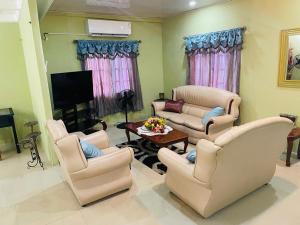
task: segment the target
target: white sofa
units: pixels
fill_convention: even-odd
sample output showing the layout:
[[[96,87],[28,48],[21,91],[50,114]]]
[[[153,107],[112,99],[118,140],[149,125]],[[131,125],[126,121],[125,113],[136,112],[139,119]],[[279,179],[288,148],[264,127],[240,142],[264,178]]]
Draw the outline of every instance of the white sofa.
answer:
[[[275,117],[256,121],[234,128],[220,136],[213,142],[204,139],[199,141],[196,148],[197,151],[195,164],[189,163],[185,157],[186,155],[181,156],[171,150],[164,148],[159,150],[158,157],[168,168],[165,180],[166,184],[171,191],[200,214],[205,217],[208,217],[226,206],[269,182],[273,177],[276,167],[276,163],[280,155],[286,147],[286,137],[293,127],[293,123],[285,118]]]
[[[237,120],[239,116],[239,107],[241,99],[237,94],[219,89],[208,87],[189,85],[191,86],[184,86],[173,89],[173,100],[183,99],[184,101],[183,109],[181,114],[177,113],[164,111],[165,106],[165,102],[153,102],[152,104],[154,111],[154,115],[165,118],[170,126],[185,132],[189,135],[189,142],[196,144],[201,139],[214,140],[216,137],[232,127],[235,120]],[[203,115],[213,108],[218,106],[225,108],[225,115],[212,118],[205,127],[201,122]]]

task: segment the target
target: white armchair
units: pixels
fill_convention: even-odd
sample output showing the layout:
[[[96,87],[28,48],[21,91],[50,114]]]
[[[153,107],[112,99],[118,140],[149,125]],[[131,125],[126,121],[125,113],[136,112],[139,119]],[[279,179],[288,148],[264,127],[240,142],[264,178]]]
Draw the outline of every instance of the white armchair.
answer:
[[[203,216],[208,217],[228,205],[269,182],[272,178],[275,172],[276,162],[282,152],[286,147],[286,138],[293,126],[292,122],[288,119],[277,117],[260,120],[237,127],[233,128],[220,136],[213,142],[203,139],[197,143],[196,151],[197,151],[195,164],[189,163],[185,156],[181,156],[170,150],[165,148],[161,149],[158,154],[159,159],[168,167],[165,182],[169,189],[177,196]]]
[[[134,156],[132,148],[119,149],[115,147],[109,147],[109,140],[105,131],[101,131],[87,136],[81,133],[73,134],[68,134],[68,133],[62,121],[49,120],[47,123],[47,127],[54,143],[55,151],[67,181],[81,205],[85,205],[89,203],[110,195],[130,188],[132,184],[132,178],[130,170],[130,165]],[[79,141],[81,139],[95,145],[103,151],[104,155],[97,158],[87,160],[82,151]]]

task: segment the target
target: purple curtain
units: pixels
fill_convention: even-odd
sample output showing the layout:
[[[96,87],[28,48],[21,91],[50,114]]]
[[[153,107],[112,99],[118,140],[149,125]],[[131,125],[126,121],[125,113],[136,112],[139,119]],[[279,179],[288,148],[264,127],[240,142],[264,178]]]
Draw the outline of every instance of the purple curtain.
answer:
[[[116,100],[117,93],[127,89],[133,90],[135,92],[134,103],[134,111],[138,111],[143,109],[143,103],[138,70],[137,61],[136,57],[117,56],[114,58],[106,58],[94,56],[84,58],[84,64],[85,70],[92,70],[93,74],[93,81],[94,87],[93,87],[96,111],[99,117],[103,116],[113,114],[121,111],[117,104],[117,98]]]
[[[193,85],[197,85],[213,87],[222,89],[230,91],[235,93],[239,93],[240,70],[241,58],[241,48],[233,48],[226,52],[221,51],[215,52],[203,52],[197,51],[192,54],[188,55],[189,66],[188,79],[188,83]]]

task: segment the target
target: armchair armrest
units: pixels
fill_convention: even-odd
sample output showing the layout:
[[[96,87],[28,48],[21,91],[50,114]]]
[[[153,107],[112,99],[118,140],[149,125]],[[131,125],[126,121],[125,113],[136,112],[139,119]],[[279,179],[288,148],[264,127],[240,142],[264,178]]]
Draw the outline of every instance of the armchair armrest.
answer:
[[[131,148],[127,147],[127,148],[120,149],[120,150],[100,157],[88,160],[88,167],[82,170],[71,174],[71,177],[73,181],[84,179],[89,177],[98,176],[112,171],[117,170],[123,167],[129,166],[133,159],[133,151]]]
[[[215,170],[217,165],[216,159],[217,155],[217,150],[218,152],[221,148],[213,143],[213,142],[203,139],[202,139],[197,143],[196,150],[197,151],[196,158],[196,163],[194,173],[194,177],[200,181],[206,184],[207,187],[211,186],[210,185],[210,181],[211,177]]]
[[[95,119],[93,120],[97,123],[100,123],[101,124],[104,131],[108,130],[107,129],[107,125],[105,121],[100,119]]]
[[[190,164],[186,159],[174,152],[166,148],[163,148],[159,150],[158,155],[159,160],[168,167],[168,169],[174,170],[183,176],[194,181],[196,181],[193,176],[194,166],[194,164]]]
[[[233,124],[236,119],[236,118],[231,115],[227,114],[229,115],[220,116],[216,117],[212,117],[206,126],[206,134],[209,135],[216,136],[217,134],[225,132],[227,129],[233,127]]]
[[[85,137],[80,138],[80,140],[83,140],[88,142],[96,146],[101,149],[104,149],[109,147],[109,139],[107,133],[104,131],[99,131],[92,134],[84,136]]]
[[[152,102],[152,106],[154,114],[154,117],[158,111],[163,111],[165,107],[165,102]]]

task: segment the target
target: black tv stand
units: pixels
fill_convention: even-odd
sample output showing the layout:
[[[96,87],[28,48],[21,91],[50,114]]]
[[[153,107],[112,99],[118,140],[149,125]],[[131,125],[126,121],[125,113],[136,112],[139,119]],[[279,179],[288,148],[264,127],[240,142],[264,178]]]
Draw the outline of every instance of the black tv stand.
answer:
[[[62,119],[69,133],[81,131],[86,134],[97,132],[98,130],[93,128],[96,124],[100,123],[105,131],[107,129],[107,125],[104,121],[99,119],[94,116],[90,107],[89,103],[85,103],[79,106],[78,108],[78,105],[74,105],[61,109],[61,115],[59,119]]]

